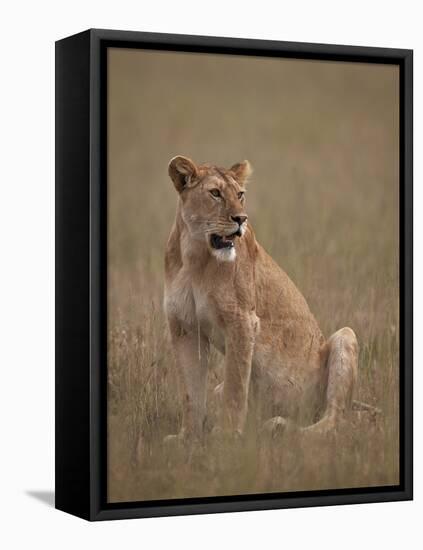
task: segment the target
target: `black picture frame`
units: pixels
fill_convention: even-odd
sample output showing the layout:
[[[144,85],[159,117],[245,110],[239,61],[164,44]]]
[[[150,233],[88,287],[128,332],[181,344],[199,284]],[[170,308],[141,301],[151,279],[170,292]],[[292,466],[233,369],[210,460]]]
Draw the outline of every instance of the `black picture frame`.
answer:
[[[408,500],[413,498],[413,424],[412,353],[413,346],[412,281],[413,121],[413,50],[300,43],[91,29],[56,42],[56,372],[56,508],[89,520],[99,520],[285,508]],[[107,367],[106,363],[107,283],[107,197],[106,53],[108,47],[116,47],[258,56],[397,64],[400,70],[400,389],[400,484],[395,486],[226,497],[215,497],[116,504],[106,503],[106,401]]]

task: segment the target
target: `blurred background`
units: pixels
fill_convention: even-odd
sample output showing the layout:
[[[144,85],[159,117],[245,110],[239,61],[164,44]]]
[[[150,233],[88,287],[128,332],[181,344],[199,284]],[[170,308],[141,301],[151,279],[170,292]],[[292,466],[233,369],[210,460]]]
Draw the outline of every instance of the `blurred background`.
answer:
[[[109,357],[109,499],[113,501],[387,484],[398,483],[398,323],[399,75],[398,68],[390,65],[328,62],[118,49],[110,49],[108,63]],[[260,479],[254,474],[257,463],[250,453],[244,469],[230,479],[209,465],[208,476],[173,464],[174,476],[162,455],[161,437],[178,430],[180,410],[173,360],[162,308],[164,247],[174,218],[177,196],[167,173],[168,161],[177,154],[227,167],[247,158],[255,169],[247,192],[247,209],[258,240],[298,285],[326,335],[347,324],[356,331],[360,345],[360,378],[357,397],[382,409],[382,418],[375,422],[358,418],[355,431],[337,445],[336,464],[326,462],[327,469],[308,467],[307,456],[316,456],[315,450],[301,448],[305,468],[293,475]],[[216,354],[210,378],[210,389],[221,380],[221,362]]]

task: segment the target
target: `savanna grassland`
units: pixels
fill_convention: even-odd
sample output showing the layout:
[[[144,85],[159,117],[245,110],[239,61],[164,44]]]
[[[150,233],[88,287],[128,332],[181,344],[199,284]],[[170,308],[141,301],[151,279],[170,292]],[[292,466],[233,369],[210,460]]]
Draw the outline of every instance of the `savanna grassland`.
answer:
[[[111,49],[109,56],[109,144],[108,399],[108,501],[123,501],[398,484],[399,477],[398,381],[399,377],[398,126],[398,69],[392,66],[169,53]],[[202,454],[189,461],[183,454],[165,452],[162,438],[179,430],[181,410],[177,374],[163,310],[163,249],[174,218],[177,196],[167,174],[168,160],[178,154],[224,166],[248,158],[255,170],[247,192],[247,211],[258,240],[299,286],[326,336],[346,325],[355,329],[360,345],[357,399],[379,408],[381,415],[355,411],[332,438],[303,440],[295,432],[260,443],[255,429],[248,429],[244,442],[222,448],[207,444]],[[213,350],[209,378],[209,394],[222,379],[222,357]],[[212,410],[206,428],[212,429]]]

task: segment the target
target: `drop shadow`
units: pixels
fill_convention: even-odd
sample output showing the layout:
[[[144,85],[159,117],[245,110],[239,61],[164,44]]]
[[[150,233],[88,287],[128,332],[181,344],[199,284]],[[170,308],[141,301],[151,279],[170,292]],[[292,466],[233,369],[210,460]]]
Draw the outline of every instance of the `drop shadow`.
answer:
[[[50,507],[54,507],[55,503],[55,492],[51,490],[50,491],[46,490],[27,490],[25,494],[37,500]]]

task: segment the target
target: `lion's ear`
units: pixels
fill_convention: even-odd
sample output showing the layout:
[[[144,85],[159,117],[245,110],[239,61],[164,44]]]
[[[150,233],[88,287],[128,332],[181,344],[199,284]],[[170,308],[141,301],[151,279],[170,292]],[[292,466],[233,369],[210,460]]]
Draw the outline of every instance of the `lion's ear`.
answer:
[[[234,164],[230,169],[236,180],[240,185],[245,185],[252,173],[252,169],[251,165],[247,159],[241,162]]]
[[[184,189],[191,186],[193,181],[198,174],[198,170],[196,165],[191,159],[181,156],[177,156],[172,158],[169,164],[168,169],[169,175],[173,182],[178,193],[180,193]]]

